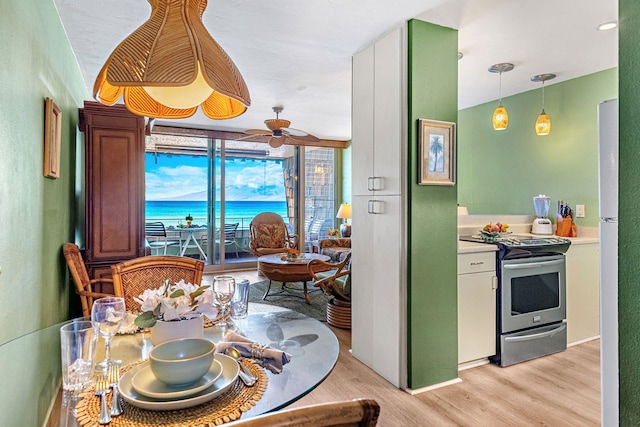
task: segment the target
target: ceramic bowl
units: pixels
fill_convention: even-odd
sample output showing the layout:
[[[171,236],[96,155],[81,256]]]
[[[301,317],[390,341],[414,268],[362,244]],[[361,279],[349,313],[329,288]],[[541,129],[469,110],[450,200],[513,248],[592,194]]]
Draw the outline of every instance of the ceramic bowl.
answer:
[[[149,365],[151,370],[158,380],[171,385],[182,385],[191,383],[197,381],[209,371],[214,360],[215,344],[208,340],[200,338],[185,338],[165,342],[156,346],[150,351],[149,358]]]

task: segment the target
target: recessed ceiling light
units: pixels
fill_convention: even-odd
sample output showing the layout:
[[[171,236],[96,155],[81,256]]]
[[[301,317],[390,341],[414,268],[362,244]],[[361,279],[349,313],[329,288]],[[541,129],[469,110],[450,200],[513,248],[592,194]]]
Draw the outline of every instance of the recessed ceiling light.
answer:
[[[617,22],[615,21],[611,21],[609,22],[603,23],[598,26],[597,29],[600,31],[605,31],[613,29],[617,27]]]

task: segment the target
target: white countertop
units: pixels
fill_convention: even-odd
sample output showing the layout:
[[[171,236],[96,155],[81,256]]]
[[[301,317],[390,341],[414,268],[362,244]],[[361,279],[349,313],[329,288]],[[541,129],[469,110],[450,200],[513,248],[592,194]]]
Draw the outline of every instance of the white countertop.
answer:
[[[468,253],[489,252],[494,252],[498,250],[497,245],[493,244],[462,241],[458,241],[458,254]],[[594,244],[599,243],[599,238],[587,236],[585,237],[578,237],[572,238],[566,237],[571,241],[571,245]],[[536,237],[541,237],[528,233],[518,233],[518,235]],[[554,235],[553,237],[558,237]]]

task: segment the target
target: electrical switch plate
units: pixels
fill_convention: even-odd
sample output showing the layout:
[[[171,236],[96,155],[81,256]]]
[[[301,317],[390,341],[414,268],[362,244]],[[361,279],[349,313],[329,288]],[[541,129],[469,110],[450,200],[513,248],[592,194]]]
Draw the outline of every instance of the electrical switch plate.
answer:
[[[584,218],[585,216],[585,206],[583,205],[576,205],[576,217],[580,218]]]

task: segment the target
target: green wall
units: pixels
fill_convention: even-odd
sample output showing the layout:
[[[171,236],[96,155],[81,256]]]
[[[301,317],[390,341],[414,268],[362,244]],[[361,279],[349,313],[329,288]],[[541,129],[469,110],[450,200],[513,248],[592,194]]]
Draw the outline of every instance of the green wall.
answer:
[[[619,279],[618,283],[619,311],[619,358],[620,384],[620,426],[640,426],[640,336],[640,287],[638,283],[640,275],[640,228],[638,209],[638,201],[640,197],[640,176],[639,172],[640,158],[640,121],[637,116],[640,109],[640,81],[637,76],[640,65],[640,50],[637,46],[640,42],[640,3],[635,0],[619,0],[619,74],[620,84],[619,109],[620,113],[619,122],[619,252]]]
[[[611,69],[586,76],[555,84],[546,83],[545,92],[545,111],[551,116],[552,130],[548,136],[536,136],[534,129],[534,122],[541,109],[541,85],[537,84],[537,89],[502,99],[509,113],[509,125],[506,130],[496,131],[492,128],[491,117],[498,100],[459,111],[458,144],[458,204],[468,207],[470,214],[534,214],[532,197],[543,193],[552,198],[552,214],[555,214],[556,200],[564,200],[574,208],[577,203],[585,205],[586,217],[574,219],[578,226],[598,227],[598,161],[597,106],[601,101],[618,97],[618,69]]]
[[[415,389],[457,378],[457,191],[457,186],[418,186],[418,118],[425,118],[444,121],[457,122],[457,31],[417,20],[410,20],[408,30],[408,91],[409,95],[408,198],[409,249],[408,259],[408,387]]]
[[[68,318],[69,296],[66,265],[61,252],[61,244],[73,238],[75,170],[75,150],[78,109],[87,95],[83,80],[52,0],[3,0],[0,5],[0,127],[0,223],[3,227],[3,237],[0,241],[0,287],[3,296],[0,300],[0,360],[3,386],[0,390],[0,412],[3,426],[32,426],[41,424],[53,395],[57,392],[60,376],[58,331],[37,332]],[[51,97],[62,110],[61,176],[58,180],[43,177],[44,97]]]

